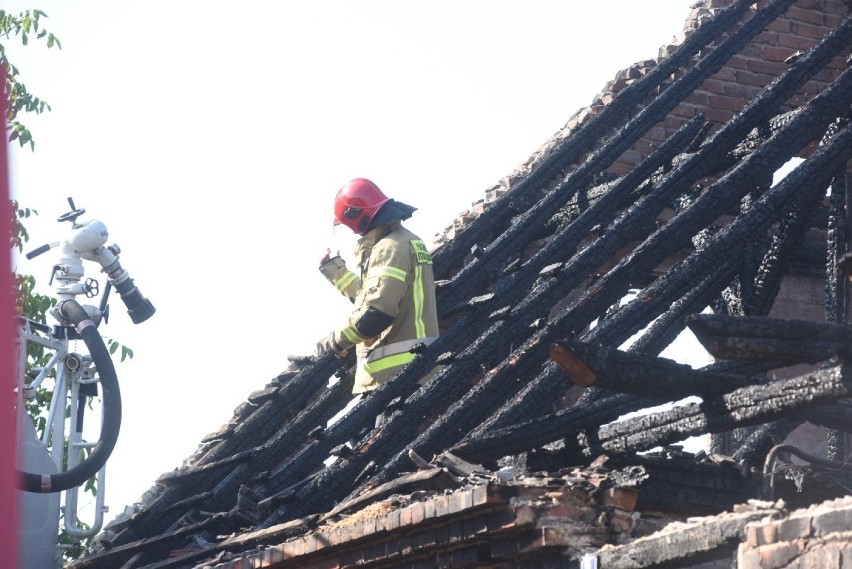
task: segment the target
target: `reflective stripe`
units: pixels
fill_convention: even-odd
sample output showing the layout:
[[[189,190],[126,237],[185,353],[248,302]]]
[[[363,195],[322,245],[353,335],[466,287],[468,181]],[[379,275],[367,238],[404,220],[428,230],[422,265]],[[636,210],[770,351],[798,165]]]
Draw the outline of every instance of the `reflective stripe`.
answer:
[[[391,356],[389,356],[375,361],[364,363],[364,370],[371,374],[393,367],[399,366],[408,363],[414,359],[415,355],[409,352],[406,352]]]
[[[357,344],[366,340],[351,326],[346,326],[341,332],[344,337],[353,344]]]
[[[426,336],[426,328],[423,319],[424,303],[425,297],[422,276],[422,267],[418,264],[415,268],[415,277],[413,285],[414,318],[415,328],[415,334],[418,339]]]
[[[385,267],[371,268],[368,275],[368,278],[372,276],[387,276],[405,282],[407,276],[407,272],[395,267],[387,266]]]
[[[344,290],[358,278],[357,275],[350,271],[343,275],[335,284],[337,290],[342,292]]]
[[[438,337],[428,337],[424,338],[414,339],[401,341],[375,348],[367,356],[366,361],[368,364],[384,358],[404,353],[409,353],[414,346],[421,344],[429,345],[435,341]]]

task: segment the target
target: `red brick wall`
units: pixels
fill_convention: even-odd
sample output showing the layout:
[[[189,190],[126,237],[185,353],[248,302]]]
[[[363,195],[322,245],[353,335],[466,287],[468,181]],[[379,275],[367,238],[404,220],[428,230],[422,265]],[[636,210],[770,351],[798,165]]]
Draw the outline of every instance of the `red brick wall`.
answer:
[[[847,497],[793,512],[786,518],[753,523],[746,527],[746,541],[739,546],[737,565],[738,569],[780,569],[797,567],[840,568],[852,566],[852,497]]]

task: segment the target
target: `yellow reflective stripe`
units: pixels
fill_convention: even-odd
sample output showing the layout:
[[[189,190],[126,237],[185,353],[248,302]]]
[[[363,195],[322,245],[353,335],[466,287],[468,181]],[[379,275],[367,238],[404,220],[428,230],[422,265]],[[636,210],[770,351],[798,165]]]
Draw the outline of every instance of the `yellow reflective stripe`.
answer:
[[[414,309],[415,329],[416,337],[421,338],[426,336],[426,328],[423,320],[423,316],[425,300],[425,296],[422,275],[422,267],[418,264],[415,268],[415,276],[413,286],[413,295]]]
[[[358,278],[357,275],[350,271],[343,275],[335,284],[337,290],[342,291],[344,290]]]
[[[405,282],[407,275],[407,271],[394,267],[389,266],[385,267],[371,268],[368,276],[387,276]]]
[[[399,354],[393,355],[370,362],[365,363],[363,367],[370,374],[390,368],[406,364],[414,359],[415,355],[409,352],[405,352]]]
[[[362,342],[365,340],[352,326],[346,326],[341,332],[343,336],[345,336],[347,340],[354,344]]]

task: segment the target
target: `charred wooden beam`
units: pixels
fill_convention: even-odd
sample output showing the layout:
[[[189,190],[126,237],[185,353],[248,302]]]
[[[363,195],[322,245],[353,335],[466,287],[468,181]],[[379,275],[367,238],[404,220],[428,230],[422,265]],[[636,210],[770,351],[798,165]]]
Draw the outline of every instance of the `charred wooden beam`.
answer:
[[[673,342],[686,326],[686,316],[701,313],[719,293],[733,277],[737,269],[734,259],[717,268],[695,287],[676,301],[672,303],[670,308],[657,318],[638,339],[632,343],[628,351],[649,355],[657,355]]]
[[[609,395],[582,407],[576,406],[562,410],[554,414],[499,429],[495,429],[475,438],[467,438],[448,450],[468,460],[479,462],[493,461],[508,455],[516,454],[540,447],[563,438],[566,434],[592,428],[615,420],[622,415],[657,405],[665,401],[625,394]]]
[[[257,448],[275,437],[283,423],[302,412],[318,394],[325,393],[328,380],[344,363],[330,354],[309,363],[282,384],[275,397],[261,404],[255,412],[245,417],[229,437],[217,443],[197,464],[200,468],[205,464],[227,459],[234,454],[248,448]],[[179,512],[169,511],[171,505],[191,495],[208,490],[213,490],[234,472],[227,470],[212,470],[204,476],[167,486],[145,510],[132,517],[123,529],[116,534],[112,543],[119,545],[139,540],[145,536],[159,534],[173,526]],[[236,502],[236,487],[234,493],[223,502],[221,510],[227,509]],[[234,482],[242,482],[243,478],[236,476]]]
[[[817,408],[813,409],[804,409],[796,411],[795,415],[798,419],[810,422],[817,425],[847,433],[852,432],[852,401],[846,399],[837,402],[821,405]]]
[[[849,222],[848,217],[852,212],[846,212],[849,205],[847,198],[848,189],[845,170],[835,176],[829,201],[829,212],[827,238],[826,280],[826,321],[834,323],[843,322],[846,314],[847,288],[847,279],[840,269],[840,261],[847,252],[849,245]]]
[[[755,289],[755,280],[762,262],[770,248],[768,230],[756,231],[745,245],[740,258],[740,271],[732,280],[729,287],[723,290],[717,302],[717,313],[726,312],[731,315],[740,316],[752,313]],[[757,196],[771,186],[772,175],[767,171],[762,180],[758,180],[755,189],[750,192],[741,200],[740,213],[747,210],[753,206]]]
[[[609,457],[608,466],[614,468],[624,464],[635,464],[645,469],[649,476],[641,486],[637,502],[637,511],[669,512],[681,515],[710,515],[733,509],[735,505],[743,503],[760,496],[760,482],[755,476],[744,476],[740,466],[728,459],[709,458],[701,453],[697,455],[671,447],[641,455],[626,455],[622,457]]]
[[[756,316],[764,316],[768,314],[780,290],[783,274],[799,244],[810,227],[810,221],[818,204],[822,202],[822,191],[815,195],[808,195],[808,191],[794,196],[794,201],[782,220],[776,232],[754,279],[753,294],[750,300],[750,314]]]
[[[538,374],[534,379],[526,384],[514,397],[510,398],[495,412],[470,431],[462,440],[478,439],[490,431],[499,429],[526,421],[530,417],[551,414],[559,411],[567,406],[564,401],[571,386],[559,373]]]
[[[666,411],[626,420],[599,428],[594,431],[580,434],[578,438],[585,456],[633,453],[678,441],[694,435],[727,431],[740,426],[754,425],[783,417],[796,410],[848,396],[852,390],[852,370],[839,366],[764,385],[741,388],[710,402],[685,404]]]
[[[849,201],[848,173],[839,171],[832,186],[829,204],[829,219],[827,227],[826,284],[826,322],[841,323],[846,321],[848,293],[847,280],[841,273],[839,266],[840,260],[849,248],[849,217],[852,213],[848,211]],[[827,458],[838,461],[845,461],[852,453],[852,434],[848,425],[852,424],[852,419],[841,429],[832,429],[827,434]]]
[[[782,364],[801,363],[816,363],[837,356],[847,359],[852,355],[852,328],[845,325],[796,320],[786,320],[763,317],[748,317],[734,318],[707,314],[691,316],[687,324],[705,348],[714,356],[721,359],[771,360]]]
[[[826,321],[832,323],[845,323],[848,308],[847,304],[849,295],[848,281],[840,269],[840,261],[849,249],[850,242],[849,225],[849,218],[852,212],[848,211],[849,205],[849,195],[848,172],[842,171],[835,176],[829,201],[829,213],[827,225],[825,283]],[[827,453],[829,460],[844,461],[852,454],[852,426],[852,414],[842,427],[829,430],[827,434]]]
[[[639,104],[651,95],[679,69],[689,64],[694,56],[724,30],[736,22],[750,7],[748,0],[737,0],[688,36],[677,50],[664,59],[644,76],[618,93],[611,103],[603,108],[600,114],[589,119],[580,129],[558,144],[555,149],[508,192],[496,200],[493,207],[487,209],[452,240],[442,245],[434,254],[436,277],[440,279],[447,278],[451,270],[459,265],[474,245],[484,243],[491,228],[495,225],[503,226],[507,220],[501,220],[501,213],[510,201],[521,200],[529,205],[535,199],[530,195],[544,188],[569,165],[575,163],[605,135],[612,125],[632,113]],[[790,1],[772,3],[778,6],[776,16],[789,6]],[[725,60],[737,50],[724,50]],[[713,51],[725,49],[719,45]],[[756,26],[755,34],[762,28]]]
[[[731,151],[729,165],[732,166],[737,162],[751,154],[761,146],[773,134],[785,126],[800,110],[797,108],[770,118],[765,124],[757,127],[739,144]]]
[[[773,447],[783,442],[786,438],[802,421],[785,418],[762,425],[754,431],[734,453],[732,457],[741,467],[745,471],[756,469],[760,471],[767,455]],[[825,407],[821,405],[819,409]]]
[[[572,339],[563,339],[552,344],[549,353],[551,358],[575,384],[584,387],[594,385],[605,390],[651,396],[673,401],[693,395],[705,397],[712,397],[754,384],[756,380],[740,376],[702,371],[664,358],[644,357],[601,345],[582,342]]]

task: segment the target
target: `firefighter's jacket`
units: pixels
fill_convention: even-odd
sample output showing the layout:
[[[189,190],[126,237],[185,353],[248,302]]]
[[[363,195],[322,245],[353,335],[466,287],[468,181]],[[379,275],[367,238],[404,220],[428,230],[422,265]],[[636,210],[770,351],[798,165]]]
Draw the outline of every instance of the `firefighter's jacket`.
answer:
[[[355,346],[357,361],[353,394],[376,389],[416,356],[410,350],[419,343],[430,344],[439,334],[432,261],[424,243],[414,234],[402,226],[399,220],[370,230],[358,242],[355,252],[361,274],[350,271],[341,257],[337,256],[320,265],[320,271],[340,292],[354,303],[354,309],[345,325],[334,332],[334,342],[344,349]]]

